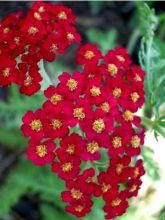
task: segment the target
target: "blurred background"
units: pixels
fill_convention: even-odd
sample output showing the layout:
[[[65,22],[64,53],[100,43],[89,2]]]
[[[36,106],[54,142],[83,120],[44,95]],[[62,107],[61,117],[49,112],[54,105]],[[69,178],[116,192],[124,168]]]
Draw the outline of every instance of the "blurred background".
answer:
[[[146,102],[143,108],[139,113],[142,117],[143,123],[147,130],[146,134],[145,145],[142,151],[146,172],[140,192],[138,197],[131,201],[131,206],[125,215],[116,219],[123,220],[160,220],[165,220],[165,164],[164,160],[165,154],[165,121],[165,57],[165,6],[164,2],[156,1],[148,1],[146,6],[143,1],[138,2],[134,1],[123,2],[109,1],[87,1],[81,2],[71,1],[67,1],[63,4],[72,8],[77,17],[77,26],[78,30],[82,36],[84,42],[90,42],[97,43],[102,51],[105,53],[116,46],[122,46],[127,48],[135,63],[140,64],[152,77],[152,85],[154,97],[154,102],[149,97],[149,92],[145,84]],[[60,193],[64,188],[64,184],[51,172],[49,167],[42,168],[33,166],[31,162],[27,160],[24,152],[28,143],[23,137],[19,129],[22,117],[28,109],[34,110],[42,105],[44,98],[41,91],[32,97],[25,97],[20,94],[16,86],[12,86],[8,88],[0,88],[0,220],[75,220],[76,218],[64,212],[64,205],[60,198]],[[73,52],[77,47],[74,45],[68,49],[67,53],[63,59],[59,56],[55,63],[45,63],[45,69],[56,85],[58,76],[63,70],[71,72],[74,68],[74,59]],[[18,10],[27,11],[32,2],[0,1],[0,20],[9,14]],[[104,220],[103,213],[101,210],[102,201],[97,199],[92,211],[88,216],[83,218],[83,220]],[[147,53],[148,43],[152,38],[152,44],[150,50],[150,54]],[[150,70],[146,69],[146,62],[149,62]]]

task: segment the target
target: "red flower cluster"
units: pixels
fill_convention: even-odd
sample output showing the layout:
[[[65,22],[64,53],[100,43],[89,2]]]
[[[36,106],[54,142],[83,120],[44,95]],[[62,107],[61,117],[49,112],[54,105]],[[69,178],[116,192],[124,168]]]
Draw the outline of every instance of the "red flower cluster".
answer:
[[[32,95],[40,89],[40,82],[43,81],[39,71],[38,62],[43,59],[50,62],[55,60],[57,53],[64,53],[66,48],[72,43],[75,42],[80,43],[80,35],[78,34],[74,25],[75,23],[75,17],[71,9],[67,8],[62,5],[38,2],[35,2],[31,7],[25,17],[22,12],[13,13],[7,17],[1,22],[0,27],[0,61],[1,59],[0,68],[0,86],[7,86],[14,82],[20,86],[20,92],[28,95]]]
[[[46,100],[42,108],[33,113],[29,110],[23,118],[22,130],[25,136],[30,138],[27,154],[28,158],[36,165],[43,165],[49,162],[52,166],[52,171],[66,182],[66,191],[62,192],[62,200],[70,204],[66,208],[67,211],[79,217],[85,216],[91,209],[93,203],[91,198],[101,196],[105,202],[104,210],[106,219],[110,219],[123,214],[126,210],[128,206],[128,199],[137,195],[139,189],[141,184],[141,177],[144,173],[143,163],[139,156],[144,139],[144,131],[140,125],[140,118],[134,114],[142,105],[144,101],[143,85],[144,73],[139,67],[133,64],[129,56],[124,48],[117,48],[108,52],[104,57],[97,47],[91,44],[87,44],[79,48],[77,58],[77,62],[82,68],[81,72],[76,71],[72,74],[64,72],[59,78],[59,82],[56,87],[50,86],[45,92]]]

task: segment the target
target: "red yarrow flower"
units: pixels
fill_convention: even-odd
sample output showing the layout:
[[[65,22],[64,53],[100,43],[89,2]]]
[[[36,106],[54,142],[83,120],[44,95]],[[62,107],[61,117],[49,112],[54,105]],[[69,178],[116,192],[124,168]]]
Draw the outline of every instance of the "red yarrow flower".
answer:
[[[22,119],[23,123],[21,127],[21,129],[25,137],[30,137],[35,139],[39,139],[39,140],[45,137],[44,129],[45,117],[46,117],[44,111],[40,109],[39,109],[35,112],[29,111],[24,115]]]
[[[55,156],[54,151],[56,146],[52,140],[47,140],[43,142],[42,142],[35,140],[30,140],[29,142],[29,146],[26,151],[27,156],[29,160],[32,160],[35,165],[43,166],[44,165],[48,163],[48,164],[52,162],[54,160]]]
[[[96,62],[100,59],[102,55],[101,56],[101,51],[98,49],[96,45],[88,43],[89,44],[86,44],[80,47],[77,53],[77,64],[81,64],[79,65],[85,64],[89,62],[92,63],[92,62]]]

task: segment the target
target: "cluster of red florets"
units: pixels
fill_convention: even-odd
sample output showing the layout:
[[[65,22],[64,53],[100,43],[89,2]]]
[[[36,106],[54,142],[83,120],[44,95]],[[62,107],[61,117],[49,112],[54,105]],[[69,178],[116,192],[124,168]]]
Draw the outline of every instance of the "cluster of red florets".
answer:
[[[43,59],[50,62],[55,60],[57,53],[64,53],[69,44],[80,41],[80,36],[77,32],[74,26],[75,21],[75,17],[71,9],[67,8],[62,5],[38,2],[34,2],[25,17],[22,12],[13,13],[7,17],[1,22],[0,27],[0,86],[7,86],[14,82],[20,86],[20,92],[28,95],[32,95],[40,89],[42,78],[40,74],[38,65],[39,61]]]
[[[144,173],[143,163],[139,156],[144,139],[144,132],[140,124],[140,118],[134,114],[142,105],[144,101],[143,85],[144,73],[141,68],[133,64],[129,56],[124,48],[118,48],[110,50],[104,57],[96,46],[92,44],[87,44],[79,48],[77,56],[77,64],[81,65],[82,71],[76,71],[72,74],[64,72],[59,78],[59,82],[56,87],[52,85],[44,92],[47,99],[43,105],[43,108],[33,112],[29,110],[23,118],[22,130],[25,136],[30,138],[27,153],[28,158],[36,165],[44,165],[48,163],[52,165],[52,171],[66,182],[66,191],[62,192],[62,200],[70,204],[66,208],[67,211],[79,217],[85,216],[90,211],[93,204],[92,200],[92,196],[96,197],[101,196],[105,202],[104,210],[106,219],[110,219],[123,214],[126,210],[128,206],[128,199],[137,195],[139,189],[141,184],[141,177]]]

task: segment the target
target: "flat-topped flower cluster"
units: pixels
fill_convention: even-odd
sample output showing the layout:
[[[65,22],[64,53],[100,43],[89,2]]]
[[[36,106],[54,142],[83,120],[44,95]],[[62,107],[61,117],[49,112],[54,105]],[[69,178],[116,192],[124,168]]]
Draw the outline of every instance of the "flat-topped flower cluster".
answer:
[[[140,124],[140,118],[134,114],[141,107],[144,101],[143,83],[144,79],[144,73],[140,67],[133,64],[129,56],[124,48],[117,48],[110,51],[104,57],[96,45],[88,44],[82,46],[78,49],[76,61],[81,67],[81,71],[76,71],[71,74],[64,72],[59,77],[59,82],[56,87],[52,85],[44,92],[46,100],[42,107],[34,112],[28,111],[23,118],[23,123],[21,128],[25,136],[29,138],[29,146],[26,151],[28,157],[36,165],[41,165],[50,164],[53,172],[57,174],[66,184],[66,191],[62,192],[62,200],[67,203],[66,210],[78,217],[83,217],[90,211],[93,204],[92,198],[101,196],[105,203],[103,209],[105,212],[105,218],[110,219],[123,214],[129,205],[129,199],[137,194],[142,182],[141,177],[144,173],[143,162],[139,157],[144,139],[144,131]],[[107,158],[107,162],[102,158]]]
[[[71,43],[75,42],[80,43],[80,36],[77,32],[75,26],[75,17],[71,9],[59,4],[54,4],[38,2],[34,2],[26,15],[20,11],[9,15],[1,22],[0,27],[0,86],[7,86],[13,83],[18,84],[20,88],[20,92],[26,95],[31,95],[37,92],[41,87],[40,83],[42,79],[38,65],[38,62],[43,59],[47,61],[51,62],[55,60],[57,54],[64,53],[66,49]]]

